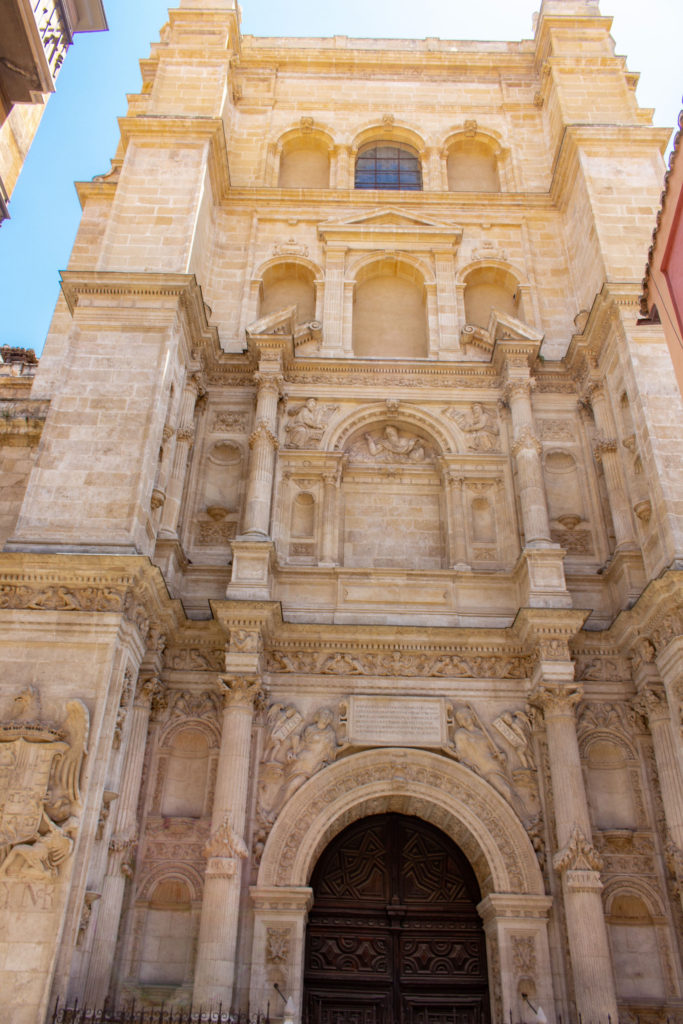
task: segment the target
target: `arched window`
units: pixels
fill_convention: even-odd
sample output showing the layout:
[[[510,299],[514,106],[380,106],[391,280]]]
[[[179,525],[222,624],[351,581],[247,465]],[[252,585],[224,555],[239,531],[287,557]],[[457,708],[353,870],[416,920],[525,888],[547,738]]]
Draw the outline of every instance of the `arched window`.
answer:
[[[411,147],[402,143],[379,142],[368,145],[359,152],[356,162],[355,179],[355,189],[422,190],[421,168],[418,153]]]

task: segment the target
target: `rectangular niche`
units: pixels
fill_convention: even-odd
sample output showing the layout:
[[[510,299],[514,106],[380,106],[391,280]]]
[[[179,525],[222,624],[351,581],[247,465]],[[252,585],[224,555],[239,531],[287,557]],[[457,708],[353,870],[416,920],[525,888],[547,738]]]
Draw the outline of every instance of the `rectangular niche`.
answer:
[[[434,473],[412,475],[405,473],[394,479],[380,479],[362,474],[348,476],[343,483],[344,509],[344,566],[351,568],[391,568],[429,570],[442,569],[444,562],[441,499],[441,488]]]

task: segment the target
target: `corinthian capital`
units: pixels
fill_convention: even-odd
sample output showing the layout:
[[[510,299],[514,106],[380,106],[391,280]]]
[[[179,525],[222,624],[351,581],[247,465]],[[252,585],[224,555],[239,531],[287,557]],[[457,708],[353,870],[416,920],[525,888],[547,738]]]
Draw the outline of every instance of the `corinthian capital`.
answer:
[[[544,680],[540,682],[536,689],[529,698],[531,704],[541,709],[546,718],[556,715],[574,714],[574,710],[583,697],[583,688],[580,684],[568,681],[562,682],[552,682]]]
[[[233,675],[219,676],[219,685],[223,698],[225,708],[248,708],[252,710],[260,710],[265,704],[265,695],[261,687],[261,678],[253,676]]]
[[[284,376],[279,373],[269,373],[261,371],[257,371],[254,375],[254,380],[258,387],[259,391],[269,391],[275,394],[279,397],[282,391],[284,383]]]
[[[651,725],[658,721],[668,721],[670,717],[670,711],[665,692],[663,686],[650,684],[642,689],[633,701],[634,710],[644,718]]]

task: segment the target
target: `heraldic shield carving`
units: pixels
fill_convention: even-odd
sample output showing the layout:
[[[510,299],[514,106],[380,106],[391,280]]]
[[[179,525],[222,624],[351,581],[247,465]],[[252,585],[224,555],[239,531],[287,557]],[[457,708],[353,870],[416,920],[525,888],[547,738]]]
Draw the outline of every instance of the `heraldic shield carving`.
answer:
[[[43,719],[38,692],[30,686],[16,698],[10,717],[0,724],[0,878],[7,879],[54,881],[59,877],[60,869],[71,855],[80,819],[80,774],[87,747],[89,720],[88,710],[80,700],[73,700],[66,704],[66,716],[60,727]]]

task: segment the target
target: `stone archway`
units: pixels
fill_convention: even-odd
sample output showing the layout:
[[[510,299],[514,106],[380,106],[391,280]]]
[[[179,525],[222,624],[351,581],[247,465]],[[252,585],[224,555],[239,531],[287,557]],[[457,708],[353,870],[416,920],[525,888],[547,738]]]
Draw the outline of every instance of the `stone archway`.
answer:
[[[493,1015],[524,1019],[520,985],[541,1001],[549,1021],[553,1021],[553,1000],[546,920],[552,900],[545,895],[542,875],[528,836],[514,811],[490,785],[462,765],[433,753],[417,749],[383,748],[351,755],[330,765],[302,786],[280,813],[264,849],[257,884],[251,892],[255,912],[250,1005],[266,1005],[275,979],[293,1000],[298,1015],[301,1009],[306,915],[313,895],[308,883],[321,852],[342,829],[360,818],[391,812],[415,816],[440,828],[464,852],[476,876],[483,897],[478,909],[485,925]]]

